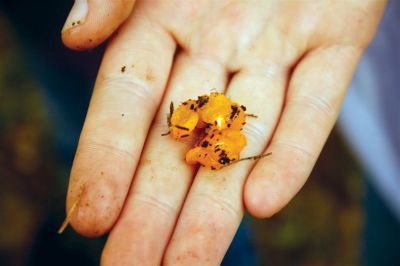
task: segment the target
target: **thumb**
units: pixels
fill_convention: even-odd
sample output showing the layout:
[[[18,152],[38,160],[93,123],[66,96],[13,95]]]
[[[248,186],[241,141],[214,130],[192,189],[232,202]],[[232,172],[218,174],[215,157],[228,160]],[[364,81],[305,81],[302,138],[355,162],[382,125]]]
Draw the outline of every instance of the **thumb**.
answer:
[[[132,10],[135,0],[76,0],[67,18],[62,31],[62,40],[65,45],[71,49],[78,50],[83,50],[96,47],[109,37],[125,20],[128,17]]]

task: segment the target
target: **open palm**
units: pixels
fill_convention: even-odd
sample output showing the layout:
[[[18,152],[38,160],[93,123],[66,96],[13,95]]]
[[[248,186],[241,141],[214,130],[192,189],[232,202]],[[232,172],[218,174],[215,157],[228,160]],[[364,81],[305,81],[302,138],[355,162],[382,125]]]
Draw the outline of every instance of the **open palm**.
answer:
[[[220,263],[241,221],[245,209],[257,217],[269,217],[288,203],[306,181],[335,122],[348,84],[360,57],[372,38],[384,8],[385,1],[240,1],[230,0],[218,1],[138,0],[132,13],[109,42],[98,76],[72,170],[67,202],[68,211],[84,189],[71,220],[73,227],[83,235],[96,236],[111,230],[102,258],[103,265],[155,265],[159,264],[216,265]],[[165,118],[171,101],[178,103],[212,91],[223,92],[234,101],[246,106],[249,113],[257,114],[258,118],[249,118],[244,129],[248,144],[242,153],[243,157],[272,151],[272,156],[258,161],[245,161],[217,171],[185,165],[184,156],[193,143],[175,141],[169,137],[160,137],[168,130]],[[63,38],[67,43],[78,29],[74,29]],[[79,42],[88,43],[83,35]]]

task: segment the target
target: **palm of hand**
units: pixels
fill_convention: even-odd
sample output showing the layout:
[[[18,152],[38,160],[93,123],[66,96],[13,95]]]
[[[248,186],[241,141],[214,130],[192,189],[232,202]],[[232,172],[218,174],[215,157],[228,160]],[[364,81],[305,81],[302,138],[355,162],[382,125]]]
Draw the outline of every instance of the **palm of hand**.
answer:
[[[68,198],[68,209],[75,201],[83,184],[84,190],[71,223],[79,233],[92,236],[103,234],[113,227],[101,260],[106,264],[159,264],[163,258],[166,263],[199,264],[218,264],[222,259],[242,218],[244,209],[259,217],[267,217],[281,209],[297,192],[306,180],[335,121],[348,83],[363,51],[372,38],[384,6],[383,1],[366,4],[362,1],[345,2],[237,1],[159,1],[137,2],[134,11],[109,44],[98,77],[72,170]],[[198,170],[185,164],[183,158],[192,143],[175,141],[170,138],[159,136],[167,130],[165,118],[171,101],[180,102],[209,92],[213,89],[226,92],[227,96],[248,107],[248,112],[258,114],[258,119],[249,119],[244,131],[249,143],[242,153],[242,157],[262,153],[266,149],[273,152],[272,157],[256,162],[243,162],[219,171]]]

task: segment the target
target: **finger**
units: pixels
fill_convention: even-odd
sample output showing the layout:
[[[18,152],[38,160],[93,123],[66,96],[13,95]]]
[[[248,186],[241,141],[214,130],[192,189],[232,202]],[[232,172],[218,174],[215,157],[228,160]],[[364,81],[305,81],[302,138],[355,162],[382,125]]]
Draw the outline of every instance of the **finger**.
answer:
[[[169,88],[147,141],[136,176],[123,211],[112,231],[106,244],[102,257],[102,264],[107,265],[160,265],[164,250],[174,226],[184,198],[191,183],[195,169],[184,163],[185,153],[193,143],[193,141],[175,141],[169,136],[160,136],[168,130],[166,118],[169,108],[169,102],[174,101],[176,105],[190,98],[195,99],[200,95],[207,93],[212,89],[220,91],[225,87],[226,75],[223,66],[209,58],[198,56],[189,56],[181,53],[177,58],[172,77],[169,84]]]
[[[226,251],[230,244],[243,216],[242,191],[243,183],[252,166],[253,162],[249,161],[244,161],[213,172],[202,167],[198,172],[186,200],[165,256],[166,265],[216,265],[220,264]],[[285,83],[287,72],[278,65],[264,65],[243,70],[233,78],[227,92],[228,97],[237,102],[246,106],[247,112],[257,114],[258,118],[248,118],[243,131],[247,139],[247,145],[241,154],[241,157],[251,156],[262,152],[277,121],[283,100]]]
[[[348,46],[331,46],[326,48],[319,48],[309,53],[299,64],[296,68],[290,83],[284,110],[276,132],[268,149],[273,155],[267,160],[260,160],[253,170],[246,183],[244,199],[247,210],[253,215],[260,217],[269,217],[282,208],[299,190],[303,185],[308,177],[327,138],[335,122],[348,84],[352,76],[356,64],[361,54],[361,49]]]
[[[76,0],[67,18],[62,31],[62,39],[65,45],[70,48],[76,50],[83,50],[93,48],[99,45],[105,40],[124,22],[131,12],[135,2],[135,0]]]
[[[82,234],[90,236],[101,235],[110,229],[120,212],[131,182],[148,130],[161,98],[166,84],[175,49],[175,43],[170,36],[158,25],[149,21],[147,17],[136,15],[135,11],[124,27],[108,47],[99,73],[83,129],[72,169],[67,201],[67,211],[79,198],[79,203],[71,222],[74,228]],[[79,197],[78,192],[83,185],[83,195]]]

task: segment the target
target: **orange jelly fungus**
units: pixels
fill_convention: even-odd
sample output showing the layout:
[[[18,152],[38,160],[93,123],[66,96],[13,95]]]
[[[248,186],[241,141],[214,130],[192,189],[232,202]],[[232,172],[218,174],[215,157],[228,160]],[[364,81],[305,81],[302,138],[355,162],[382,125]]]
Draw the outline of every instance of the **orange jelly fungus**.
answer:
[[[167,119],[169,127],[169,132],[163,135],[170,134],[176,140],[180,140],[191,136],[195,128],[203,129],[202,139],[191,149],[186,153],[186,161],[189,165],[198,163],[204,167],[214,170],[222,168],[238,161],[250,159],[258,159],[270,154],[261,155],[240,159],[240,153],[246,145],[246,139],[241,131],[246,123],[246,107],[233,102],[222,93],[213,92],[209,95],[205,95],[199,96],[197,100],[190,99],[184,102],[175,110],[172,102],[170,108],[170,112]]]
[[[242,132],[238,130],[233,130],[227,129],[222,131],[212,130],[200,141],[198,145],[188,151],[186,155],[186,162],[189,164],[194,164],[198,163],[203,166],[212,170],[219,169],[239,159],[240,153],[242,149],[246,146],[246,139]]]
[[[197,104],[195,100],[188,100],[180,105],[174,112],[172,103],[171,105],[172,114],[170,114],[169,125],[171,134],[173,138],[177,140],[188,137],[191,135],[197,124],[199,120],[199,115],[197,112]]]

